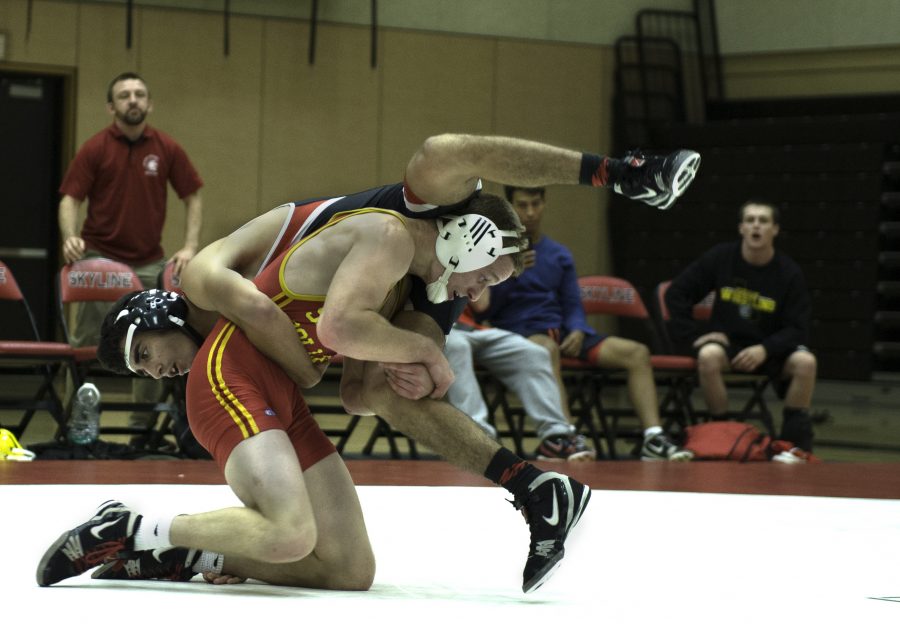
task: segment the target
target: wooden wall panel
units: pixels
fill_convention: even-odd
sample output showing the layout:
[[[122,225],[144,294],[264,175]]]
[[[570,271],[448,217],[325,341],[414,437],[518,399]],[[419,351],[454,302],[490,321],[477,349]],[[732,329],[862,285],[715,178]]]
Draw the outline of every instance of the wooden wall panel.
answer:
[[[224,56],[222,20],[210,14],[146,9],[142,13],[141,69],[146,79],[151,82],[155,107],[151,122],[175,137],[188,153],[203,178],[204,223],[200,244],[207,243],[232,231],[257,214],[261,101],[262,23],[259,19],[231,18],[230,56]],[[169,212],[163,242],[166,251],[169,255],[181,247],[184,232],[183,205],[170,189]]]
[[[387,182],[400,180],[411,155],[424,139],[432,135],[447,132],[489,134],[493,131],[494,66],[495,42],[489,39],[465,36],[437,36],[425,33],[402,31],[382,32],[383,44],[381,58],[383,78],[380,97],[381,105],[379,180]]]
[[[609,142],[610,52],[595,46],[532,42],[384,28],[379,31],[378,66],[370,68],[370,33],[367,27],[324,23],[319,25],[315,65],[307,64],[309,25],[304,21],[231,17],[231,56],[224,57],[221,15],[142,6],[135,11],[133,49],[125,49],[125,15],[122,6],[38,1],[30,54],[11,58],[15,62],[75,66],[77,74],[75,147],[111,121],[105,109],[105,90],[111,77],[124,70],[137,70],[148,80],[155,107],[149,122],[174,136],[186,149],[205,180],[203,244],[224,235],[256,215],[287,200],[353,191],[401,179],[408,157],[428,135],[444,132],[499,133],[525,136],[581,149],[600,151]],[[547,230],[574,249],[583,272],[598,272],[605,264],[604,246],[594,239],[602,227],[606,193],[586,189],[560,188],[552,190]],[[163,242],[167,253],[172,254],[184,242],[182,203],[170,192],[170,211]],[[11,0],[0,7],[11,26],[10,51],[21,50],[26,0]],[[562,219],[552,207],[563,204],[589,207],[580,220]],[[59,24],[47,26],[50,14]]]
[[[133,25],[132,48],[128,49],[126,45],[126,33],[125,10],[117,10],[108,6],[81,5],[79,15],[78,45],[77,107],[75,145],[75,151],[90,137],[113,121],[107,109],[106,94],[110,80],[122,72],[133,71],[141,73],[140,60],[140,51],[143,40],[141,33],[141,9],[136,10]],[[156,97],[154,80],[146,75],[151,91],[151,97]],[[151,114],[149,123],[156,124],[155,115]]]
[[[287,201],[325,195],[344,194],[364,189],[377,184],[379,68],[371,69],[369,61],[369,35],[367,30],[359,27],[322,25],[318,29],[314,65],[308,63],[309,26],[303,22],[266,21],[262,92],[261,169],[260,213]]]
[[[611,104],[612,98],[611,53],[596,47],[528,42],[501,41],[498,45],[496,92],[496,131],[500,134],[525,137],[579,150],[606,153],[611,142]],[[546,233],[571,249],[577,260],[578,269],[581,274],[608,272],[610,263],[604,234],[608,191],[581,187],[559,187],[548,188],[544,228]]]
[[[24,0],[3,0],[0,4],[0,28],[8,34],[7,41],[6,61],[17,63],[37,63],[64,66],[74,66],[78,61],[77,53],[78,5],[66,2],[34,2],[32,12],[32,24],[30,37],[26,38],[28,2]]]

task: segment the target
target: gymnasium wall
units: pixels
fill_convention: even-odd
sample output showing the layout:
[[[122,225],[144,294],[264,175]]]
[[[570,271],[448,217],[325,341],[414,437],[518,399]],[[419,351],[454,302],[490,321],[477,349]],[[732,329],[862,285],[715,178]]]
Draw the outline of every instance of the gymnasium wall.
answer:
[[[110,122],[104,104],[108,79],[121,71],[136,70],[146,77],[156,106],[150,122],[172,134],[185,146],[205,180],[203,243],[216,239],[257,214],[287,200],[345,192],[399,180],[409,155],[426,136],[445,131],[511,134],[605,154],[611,145],[612,40],[630,32],[634,11],[643,6],[684,9],[692,4],[685,0],[648,0],[638,3],[540,0],[444,3],[424,0],[381,3],[376,68],[371,68],[367,2],[348,0],[324,4],[318,32],[315,64],[308,65],[309,24],[297,14],[308,14],[309,2],[232,2],[233,11],[263,7],[270,15],[233,15],[230,22],[230,55],[223,54],[223,20],[216,1],[136,3],[132,49],[126,49],[125,10],[121,2],[34,1],[30,36],[26,37],[27,0],[0,0],[0,31],[6,34],[6,54],[0,67],[71,73],[73,86],[71,155],[86,138]],[[782,3],[764,0],[749,8],[735,0],[721,0],[717,3],[727,94],[733,99],[894,92],[900,84],[900,42],[892,41],[876,10],[847,11],[834,1],[814,2],[819,19],[800,21]],[[608,271],[605,193],[560,186],[548,194],[547,232],[574,249],[581,273]],[[163,245],[171,252],[181,245],[183,227],[181,203],[173,196]],[[861,3],[890,13],[897,3],[867,0]],[[839,19],[851,25],[838,32]],[[860,19],[877,25],[863,29]]]
[[[883,47],[791,52],[774,52],[725,56],[723,63],[723,72],[727,98],[737,99],[820,96],[829,96],[896,93],[900,90],[900,45]]]
[[[377,68],[370,68],[370,29],[353,25],[319,24],[315,65],[307,64],[309,27],[306,21],[233,16],[229,57],[223,56],[222,15],[172,9],[136,8],[133,49],[125,49],[125,13],[121,6],[36,1],[30,39],[24,41],[26,0],[0,1],[0,28],[10,33],[6,65],[75,69],[74,149],[111,120],[104,105],[108,80],[121,71],[133,69],[145,76],[155,105],[150,121],[179,139],[205,179],[203,243],[216,239],[258,214],[288,200],[353,191],[401,180],[408,158],[425,137],[442,132],[496,133],[527,137],[587,150],[605,152],[610,141],[611,49],[599,46],[518,40],[384,28],[379,31]],[[606,194],[585,188],[559,188],[549,194],[548,228],[561,240],[575,248],[583,271],[603,271],[609,261],[597,237],[605,220]],[[163,246],[170,252],[180,247],[183,230],[182,204],[172,195]]]

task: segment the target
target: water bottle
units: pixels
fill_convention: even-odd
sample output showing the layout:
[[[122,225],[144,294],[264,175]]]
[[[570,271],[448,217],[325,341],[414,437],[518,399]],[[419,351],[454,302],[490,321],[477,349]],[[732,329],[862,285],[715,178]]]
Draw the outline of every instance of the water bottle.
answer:
[[[99,427],[99,415],[100,393],[97,387],[92,383],[85,383],[77,389],[73,405],[72,412],[68,429],[68,439],[71,443],[81,445],[91,444],[97,439]]]

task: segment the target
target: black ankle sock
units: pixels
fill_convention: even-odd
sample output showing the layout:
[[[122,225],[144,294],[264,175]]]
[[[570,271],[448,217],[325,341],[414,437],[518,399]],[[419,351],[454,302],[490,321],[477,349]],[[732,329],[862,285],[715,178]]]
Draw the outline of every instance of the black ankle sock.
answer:
[[[793,408],[785,407],[783,410],[783,418],[781,434],[780,438],[793,443],[800,448],[808,452],[812,452],[813,430],[810,415],[808,410],[804,408]]]
[[[610,159],[596,154],[586,153],[582,153],[581,165],[579,175],[579,184],[589,186],[602,187],[607,185],[609,181],[609,167]]]
[[[506,448],[501,448],[496,453],[489,464],[484,474],[486,478],[503,487],[516,496],[527,494],[527,486],[542,472],[534,466],[523,460]]]
[[[800,420],[798,421],[809,420],[810,417],[808,410],[804,408],[798,408],[784,407],[782,413],[784,422]]]

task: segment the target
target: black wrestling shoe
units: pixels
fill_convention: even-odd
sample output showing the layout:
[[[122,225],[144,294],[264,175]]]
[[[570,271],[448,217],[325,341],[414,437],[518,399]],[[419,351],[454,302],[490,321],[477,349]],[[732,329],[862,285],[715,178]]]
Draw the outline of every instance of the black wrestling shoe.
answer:
[[[694,178],[699,167],[701,158],[698,152],[687,150],[680,150],[666,156],[645,156],[638,151],[630,152],[622,159],[613,161],[609,166],[610,184],[613,191],[634,200],[642,201],[661,210],[668,209],[686,190]]]
[[[130,553],[120,553],[119,558],[106,562],[91,574],[93,579],[118,580],[147,580],[151,579],[187,582],[197,574],[192,568],[199,558],[202,551],[178,547],[171,547],[164,549],[147,550]]]
[[[521,510],[529,525],[531,537],[530,548],[523,575],[523,592],[528,593],[540,587],[558,566],[565,553],[564,544],[570,530],[576,525],[585,509],[590,498],[590,488],[564,475],[553,472],[545,472],[536,477],[528,487],[528,494],[522,498],[517,498],[513,503],[516,508]]]
[[[141,516],[117,501],[108,501],[100,506],[94,516],[86,522],[71,530],[63,533],[44,554],[38,566],[36,574],[37,582],[40,586],[49,586],[71,577],[77,576],[124,551],[132,550],[134,541],[134,535],[140,524]]]

